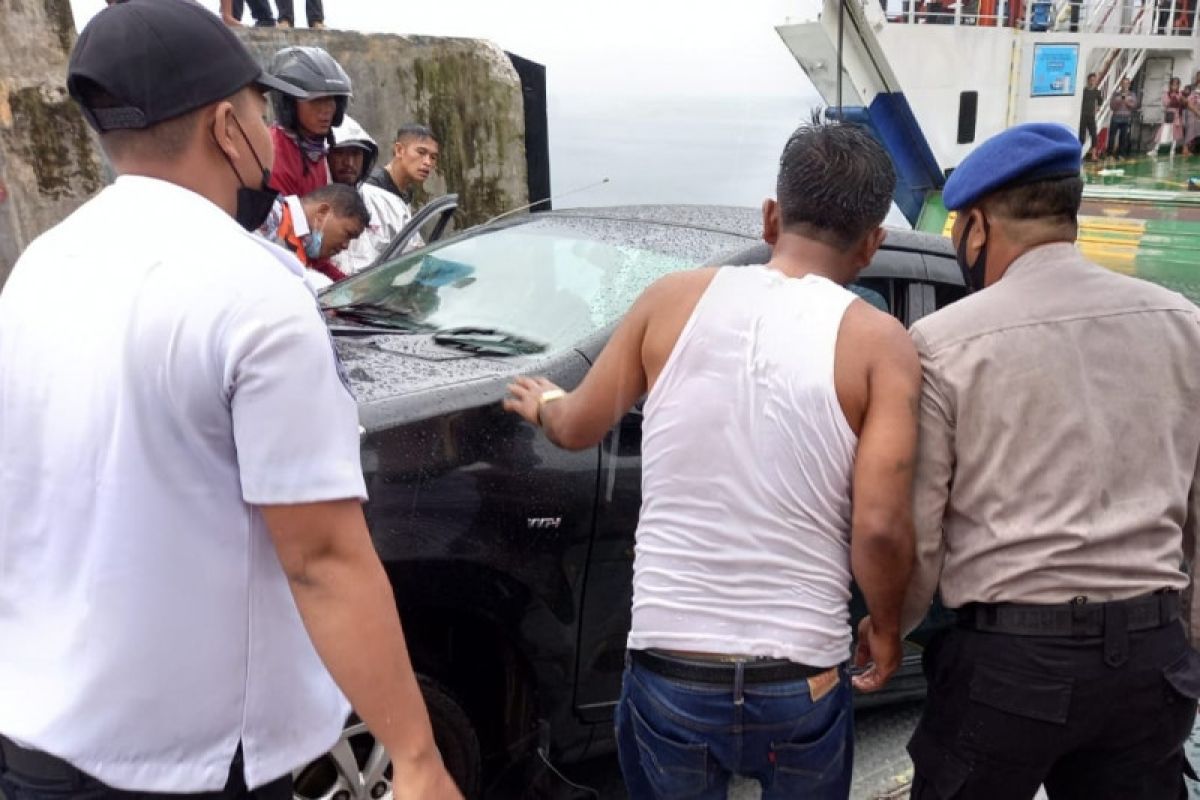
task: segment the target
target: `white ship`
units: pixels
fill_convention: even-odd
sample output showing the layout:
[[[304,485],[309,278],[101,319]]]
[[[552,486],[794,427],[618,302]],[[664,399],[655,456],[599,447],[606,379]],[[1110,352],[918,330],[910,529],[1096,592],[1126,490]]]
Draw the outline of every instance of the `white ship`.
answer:
[[[1189,190],[1189,181],[1200,188],[1200,157],[1184,157],[1182,148],[1158,147],[1164,120],[1163,97],[1171,77],[1200,84],[1195,0],[1055,0],[1051,2],[1008,0],[930,0],[923,4],[905,0],[843,0],[826,0],[817,19],[778,26],[780,35],[833,114],[867,125],[891,152],[898,174],[897,206],[917,229],[945,233],[951,221],[939,199],[944,178],[978,143],[1012,125],[1030,121],[1055,122],[1079,128],[1083,86],[1089,73],[1096,73],[1104,100],[1097,112],[1100,148],[1105,146],[1111,113],[1108,102],[1122,79],[1129,79],[1141,102],[1132,122],[1132,158],[1088,163],[1080,245],[1089,256],[1109,266],[1176,285],[1200,298],[1200,278],[1193,277],[1200,240],[1200,192]]]

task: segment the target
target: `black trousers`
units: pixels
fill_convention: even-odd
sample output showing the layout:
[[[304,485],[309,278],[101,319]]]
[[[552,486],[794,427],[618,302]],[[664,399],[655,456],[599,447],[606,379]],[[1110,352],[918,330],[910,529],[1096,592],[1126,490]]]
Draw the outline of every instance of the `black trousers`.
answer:
[[[1078,136],[1081,145],[1087,142],[1085,135],[1090,136],[1090,143],[1088,149],[1089,154],[1096,149],[1097,141],[1097,124],[1094,115],[1089,117],[1081,117]]]
[[[1128,633],[1128,658],[1116,668],[1105,663],[1103,638],[1039,637],[984,633],[955,627],[936,636],[923,656],[929,688],[925,709],[908,748],[916,767],[911,800],[1029,800],[1043,783],[1051,800],[1184,800],[1187,796],[1184,778],[1187,763],[1182,748],[1196,719],[1200,682],[1200,654],[1189,646],[1180,621],[1159,628]]]
[[[310,27],[315,23],[324,22],[323,5],[322,0],[306,0],[305,5],[307,23]],[[275,0],[278,11],[278,18],[281,22],[285,20],[291,25],[295,26],[294,0]]]
[[[275,18],[268,0],[233,0],[232,5],[233,16],[240,21],[244,13],[245,6],[249,6],[251,13],[256,25],[262,27],[270,27],[275,25]]]
[[[1129,155],[1132,146],[1131,139],[1131,120],[1114,121],[1110,124],[1107,151],[1118,157],[1124,157]]]
[[[292,777],[287,775],[253,790],[246,789],[242,753],[239,747],[233,759],[225,788],[219,791],[192,793],[159,793],[126,791],[112,788],[66,763],[44,753],[19,747],[6,739],[0,742],[0,796],[12,800],[118,800],[292,800]]]

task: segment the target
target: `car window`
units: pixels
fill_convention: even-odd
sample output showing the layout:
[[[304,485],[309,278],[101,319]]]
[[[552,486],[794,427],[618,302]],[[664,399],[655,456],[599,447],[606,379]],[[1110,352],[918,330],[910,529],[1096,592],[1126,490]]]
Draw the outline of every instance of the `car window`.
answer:
[[[967,291],[962,279],[962,273],[954,258],[937,256],[927,253],[924,257],[935,292],[936,302],[936,307],[940,309],[966,296]]]
[[[549,218],[451,240],[401,258],[333,286],[320,297],[326,307],[365,303],[433,331],[466,327],[495,329],[536,342],[551,350],[569,346],[618,320],[646,286],[665,274],[702,263],[708,255],[729,247],[737,237],[705,231],[672,229],[656,230],[659,226],[611,220],[569,220]]]
[[[892,314],[892,303],[885,293],[890,291],[890,282],[879,279],[866,279],[858,281],[847,286],[850,291],[877,309]]]
[[[934,284],[936,295],[936,307],[940,309],[966,296],[967,292],[965,288],[966,287],[943,283]]]

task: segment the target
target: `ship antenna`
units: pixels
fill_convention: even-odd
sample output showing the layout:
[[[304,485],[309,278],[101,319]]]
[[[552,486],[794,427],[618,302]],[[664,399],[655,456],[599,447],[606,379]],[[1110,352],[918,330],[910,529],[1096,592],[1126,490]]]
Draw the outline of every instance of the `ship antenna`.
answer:
[[[581,186],[511,209],[489,219],[485,224],[489,224],[512,215],[562,198],[571,195],[598,187],[610,182],[610,178],[606,177],[601,180],[590,184]]]

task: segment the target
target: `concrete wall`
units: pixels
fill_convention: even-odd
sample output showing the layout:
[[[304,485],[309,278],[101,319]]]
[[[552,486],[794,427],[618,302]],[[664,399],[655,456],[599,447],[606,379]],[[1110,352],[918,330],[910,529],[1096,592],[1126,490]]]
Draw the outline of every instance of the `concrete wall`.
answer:
[[[67,60],[75,35],[73,18],[68,0],[0,0],[0,286],[23,249],[33,238],[62,219],[103,185],[103,167],[89,129],[66,93],[64,83]]]
[[[369,35],[332,31],[276,31],[246,29],[242,36],[264,65],[276,50],[290,44],[314,44],[326,48],[341,62],[355,83],[350,112],[379,141],[384,158],[389,157],[394,132],[403,123],[417,121],[431,126],[440,136],[442,153],[439,171],[425,184],[426,197],[452,192],[460,194],[459,227],[474,224],[528,202],[523,101],[519,78],[504,52],[491,43],[468,39]],[[103,186],[108,175],[95,139],[65,91],[66,65],[76,32],[68,0],[0,0],[0,286],[27,243],[63,218]]]
[[[523,103],[520,81],[505,53],[496,45],[478,40],[416,36],[368,35],[336,31],[248,29],[243,36],[252,50],[265,65],[277,49],[293,44],[322,46],[340,62],[352,79],[354,94],[348,111],[379,142],[382,160],[389,157],[396,129],[407,121],[428,124],[441,140],[441,159],[438,171],[424,186],[427,197],[452,192],[460,196],[459,226],[481,223],[495,215],[528,202]]]

